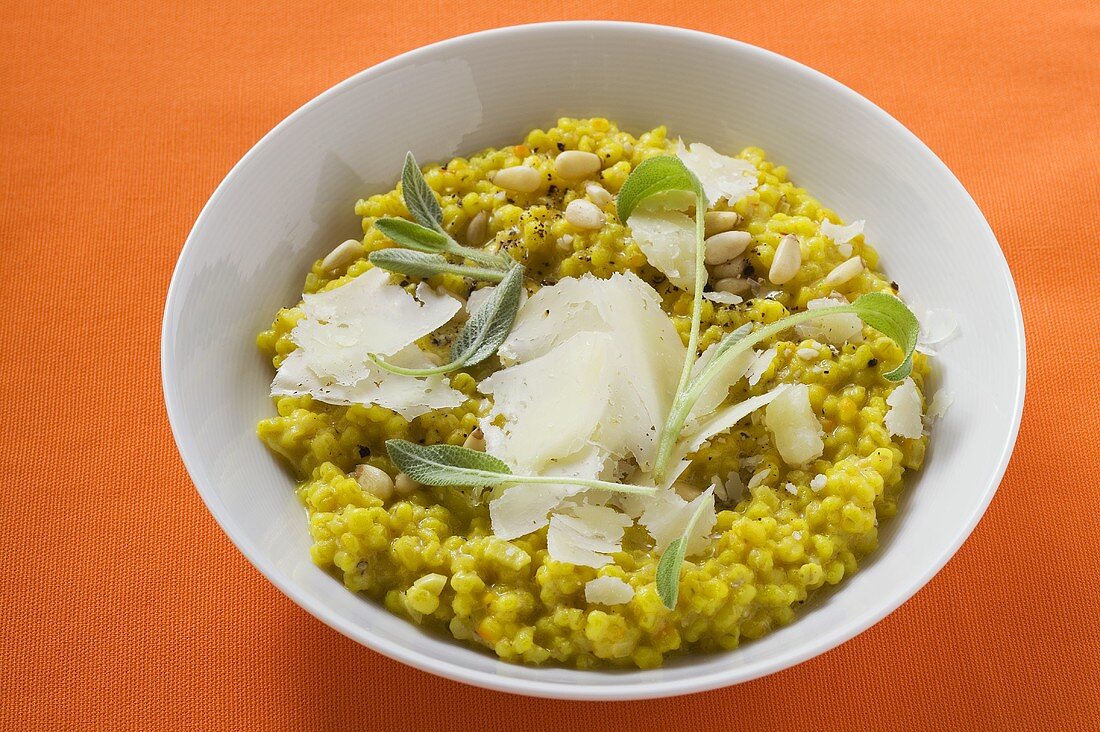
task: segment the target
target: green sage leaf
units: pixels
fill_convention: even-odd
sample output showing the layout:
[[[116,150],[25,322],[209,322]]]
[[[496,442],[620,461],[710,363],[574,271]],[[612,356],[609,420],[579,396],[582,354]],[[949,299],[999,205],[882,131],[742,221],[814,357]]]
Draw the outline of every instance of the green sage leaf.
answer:
[[[418,251],[432,253],[441,253],[445,250],[450,239],[446,234],[434,229],[426,227],[414,222],[399,218],[385,217],[377,219],[374,223],[374,227],[388,238],[400,245]]]
[[[477,364],[493,355],[508,336],[517,314],[523,289],[524,268],[517,264],[508,273],[482,306],[468,320],[452,345],[450,362],[440,366],[425,368],[407,368],[394,365],[373,354],[369,357],[383,369],[398,374],[417,377],[446,373]]]
[[[661,556],[656,569],[656,583],[659,596],[665,607],[671,610],[675,608],[677,603],[681,569],[685,558],[686,542],[683,537],[679,537],[669,544]]]
[[[656,195],[678,191],[687,192],[700,201],[706,199],[700,181],[683,163],[679,158],[671,156],[655,156],[645,160],[632,171],[621,188],[617,197],[617,209],[620,221],[625,223],[638,205]],[[697,211],[698,216],[702,217],[702,211]]]
[[[862,295],[853,302],[851,307],[863,322],[887,336],[897,344],[904,354],[903,361],[896,367],[882,376],[888,380],[897,382],[905,379],[912,371],[912,356],[919,337],[919,323],[916,317],[899,298],[880,292],[875,292]]]
[[[445,233],[442,225],[443,219],[442,210],[433,190],[429,187],[411,151],[406,156],[402,174],[402,196],[407,208],[415,221],[424,226],[435,230],[441,233]]]
[[[498,283],[504,278],[505,272],[499,270],[453,264],[440,255],[399,248],[389,248],[369,253],[369,261],[374,265],[396,273],[425,278],[440,274],[450,274]]]
[[[552,485],[569,484],[603,489],[618,493],[653,495],[656,491],[655,487],[613,483],[606,481],[585,479],[565,476],[529,476],[513,474],[505,463],[488,454],[470,449],[446,444],[432,445],[423,445],[399,439],[390,439],[385,442],[388,454],[397,467],[415,481],[426,485],[486,488],[509,484],[547,484]]]

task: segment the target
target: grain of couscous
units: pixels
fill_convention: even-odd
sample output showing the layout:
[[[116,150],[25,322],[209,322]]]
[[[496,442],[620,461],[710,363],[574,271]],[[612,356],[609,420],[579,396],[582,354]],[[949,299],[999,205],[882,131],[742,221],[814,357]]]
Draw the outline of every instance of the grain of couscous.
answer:
[[[460,641],[482,646],[506,660],[526,663],[653,668],[675,654],[730,649],[795,620],[800,605],[817,589],[840,583],[877,544],[879,522],[895,514],[905,471],[919,469],[928,439],[919,421],[929,361],[916,352],[910,377],[899,385],[883,376],[905,356],[895,341],[863,323],[822,325],[812,321],[762,341],[719,402],[729,406],[769,394],[771,401],[703,443],[663,500],[672,512],[698,506],[714,520],[687,550],[674,609],[666,608],[656,578],[659,559],[670,541],[631,501],[596,489],[564,495],[543,510],[555,527],[583,527],[585,513],[624,516],[611,550],[585,545],[597,561],[563,562],[544,519],[528,533],[494,531],[493,500],[528,486],[476,489],[422,485],[400,471],[387,452],[386,440],[461,446],[493,453],[513,412],[500,412],[501,376],[526,365],[516,344],[479,363],[434,376],[436,408],[397,409],[363,398],[360,403],[325,403],[325,390],[274,392],[277,414],[258,423],[259,437],[295,470],[313,541],[312,560],[356,591],[415,623],[445,629]],[[633,170],[649,157],[678,155],[691,166],[691,154],[660,127],[635,137],[605,119],[563,119],[547,130],[532,130],[521,143],[426,167],[423,178],[441,203],[441,229],[457,242],[508,255],[525,270],[526,301],[516,322],[516,337],[540,288],[619,287],[625,293],[650,292],[678,338],[673,350],[688,344],[694,298],[679,272],[617,216],[615,197]],[[760,328],[825,301],[847,302],[866,292],[897,293],[858,226],[844,227],[836,215],[788,179],[788,171],[751,146],[732,158],[746,170],[737,193],[719,197],[705,213],[707,288],[700,306],[699,354],[745,323]],[[396,246],[374,223],[384,217],[411,218],[401,187],[356,202],[364,234],[318,259],[305,279],[306,302],[374,271],[367,255]],[[445,272],[424,278],[396,274],[372,287],[403,288],[417,313],[437,308],[446,322],[415,342],[428,367],[445,363],[477,291],[493,283]],[[257,341],[277,369],[306,341],[294,333],[309,309],[304,302],[281,310]],[[601,479],[626,480],[644,461],[599,450]],[[564,424],[586,409],[587,384],[559,393]],[[809,421],[810,432],[787,429]]]

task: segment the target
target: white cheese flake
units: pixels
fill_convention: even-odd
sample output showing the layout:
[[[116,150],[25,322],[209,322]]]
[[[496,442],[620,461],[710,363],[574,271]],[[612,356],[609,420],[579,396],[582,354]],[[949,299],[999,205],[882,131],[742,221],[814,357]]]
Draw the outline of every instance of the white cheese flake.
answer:
[[[823,453],[824,445],[821,425],[814,413],[810,401],[808,387],[804,384],[796,384],[787,389],[769,404],[765,412],[765,425],[772,434],[778,451],[785,462],[793,466],[802,465],[818,457]]]
[[[610,576],[601,576],[589,581],[585,585],[585,598],[588,603],[607,605],[616,605],[628,603],[634,597],[634,589],[626,582],[618,577]]]
[[[721,291],[708,291],[703,294],[704,298],[719,304],[730,305],[740,304],[744,299],[740,296],[732,293]]]
[[[821,234],[831,239],[838,245],[849,244],[855,237],[864,234],[865,220],[857,220],[847,225],[840,225],[832,223],[831,221],[826,220],[821,222],[820,227]]]
[[[681,289],[694,293],[696,223],[685,214],[679,211],[643,205],[634,210],[627,222],[634,240],[652,266],[661,271],[673,284]]]
[[[795,325],[795,330],[802,339],[815,339],[837,345],[842,345],[846,342],[863,342],[862,333],[863,323],[856,313],[841,313],[823,316],[807,322]],[[821,298],[810,300],[807,304],[807,310],[813,310],[848,303],[841,295],[838,299],[830,298]]]
[[[766,372],[774,360],[778,352],[774,346],[764,351],[756,352],[747,372],[748,384],[751,386],[755,386]]]
[[[936,346],[948,342],[958,334],[958,323],[954,312],[948,309],[931,309],[926,311],[920,319],[920,330],[918,338],[917,350],[929,355],[937,355],[938,350]]]
[[[271,386],[271,396],[308,394],[319,401],[336,405],[375,404],[391,409],[409,420],[430,411],[458,406],[466,399],[462,394],[450,388],[443,376],[437,375],[423,379],[393,374],[378,367],[368,358],[371,353],[384,354],[395,364],[415,368],[432,365],[425,354],[412,342],[448,322],[461,305],[455,298],[435,292],[422,283],[415,297],[390,282],[389,274],[379,269],[372,269],[340,287],[320,293],[303,295],[303,316],[291,332],[291,338],[298,347],[281,364]]]
[[[921,436],[923,429],[921,414],[921,396],[912,377],[907,377],[901,384],[894,388],[885,401],[890,408],[885,415],[884,422],[889,434],[911,439],[915,439]]]
[[[692,143],[686,146],[680,140],[676,147],[676,154],[688,169],[695,174],[702,184],[707,198],[708,206],[713,206],[719,199],[726,198],[731,206],[756,188],[758,180],[758,170],[747,161],[720,154],[712,148],[702,143]]]
[[[673,541],[682,535],[697,508],[703,507],[701,515],[694,528],[687,545],[687,554],[691,555],[702,551],[709,541],[709,534],[717,522],[714,506],[714,488],[711,486],[690,502],[684,500],[672,488],[660,490],[655,496],[645,497],[646,508],[637,522],[644,526],[653,538],[657,551],[662,551]]]
[[[547,551],[552,560],[576,565],[598,568],[612,562],[608,555],[621,550],[621,542],[624,529],[632,523],[629,517],[609,507],[599,506],[584,506],[573,509],[573,514],[556,513],[550,518],[547,540]]]
[[[810,487],[814,492],[818,492],[824,488],[827,483],[827,477],[823,474],[817,474],[810,480]]]
[[[771,468],[766,468],[757,472],[751,477],[746,489],[750,491],[764,483],[769,477],[771,472]]]
[[[930,423],[943,417],[949,408],[954,402],[955,398],[953,393],[942,388],[934,393],[926,412],[925,421]]]
[[[565,278],[554,286],[542,288],[521,308],[512,331],[499,353],[508,366],[482,382],[480,390],[495,397],[491,419],[499,414],[505,417],[505,454],[488,451],[506,462],[538,468],[552,459],[569,454],[585,442],[595,443],[616,459],[632,457],[643,470],[649,469],[655,456],[657,437],[670,407],[684,357],[684,347],[673,324],[661,308],[657,292],[630,272],[602,280],[589,275],[579,278]]]

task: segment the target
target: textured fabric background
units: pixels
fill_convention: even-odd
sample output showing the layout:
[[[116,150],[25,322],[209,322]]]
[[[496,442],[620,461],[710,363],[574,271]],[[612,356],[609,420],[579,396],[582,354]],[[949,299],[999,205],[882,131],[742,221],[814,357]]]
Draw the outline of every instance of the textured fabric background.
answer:
[[[464,729],[477,730],[604,729],[887,730],[1100,729],[1100,510],[1100,383],[1095,370],[1100,354],[1100,172],[1100,4],[1086,2],[960,1],[800,3],[655,0],[651,2],[317,0],[312,2],[96,0],[5,0],[0,6],[0,289],[6,310],[0,325],[0,729]],[[224,537],[189,482],[170,436],[159,382],[158,339],[163,302],[175,259],[203,203],[230,167],[276,122],[330,85],[395,54],[456,34],[521,22],[584,17],[639,20],[687,26],[746,40],[809,64],[859,91],[900,119],[948,163],[980,204],[1005,250],[1023,301],[1029,348],[1029,393],[1016,454],[989,512],[960,552],[923,591],[880,624],[828,654],[767,679],[687,698],[627,704],[588,704],[531,700],[466,687],[398,665],[325,628],[269,585]]]

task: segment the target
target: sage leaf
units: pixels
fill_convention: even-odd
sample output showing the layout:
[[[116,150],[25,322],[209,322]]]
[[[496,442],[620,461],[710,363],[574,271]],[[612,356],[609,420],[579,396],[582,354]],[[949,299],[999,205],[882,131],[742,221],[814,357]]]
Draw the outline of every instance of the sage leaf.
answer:
[[[443,220],[442,210],[433,190],[429,187],[411,151],[406,156],[402,174],[402,196],[407,208],[415,221],[423,226],[445,234],[442,224]]]
[[[903,360],[896,368],[882,375],[888,380],[896,382],[903,381],[912,371],[912,356],[919,337],[919,323],[916,317],[899,298],[880,292],[863,294],[852,303],[852,307],[863,322],[885,335],[895,342],[904,353]]]
[[[513,474],[505,463],[488,454],[467,448],[444,444],[432,445],[423,445],[399,439],[390,439],[385,442],[389,457],[399,469],[414,480],[425,485],[485,488],[511,484],[546,484],[555,485],[566,484],[605,489],[613,492],[644,495],[654,495],[655,487],[624,484],[566,476],[529,476]]]
[[[681,570],[684,562],[689,541],[697,523],[706,509],[713,506],[713,489],[708,489],[700,498],[699,504],[692,513],[682,535],[667,546],[658,563],[655,580],[659,596],[667,609],[674,610],[677,604]]]
[[[426,227],[414,222],[399,218],[385,217],[377,219],[374,223],[374,227],[388,238],[401,246],[423,252],[434,253],[440,253],[444,251],[450,239],[446,234],[434,229]]]
[[[686,543],[684,537],[679,537],[667,546],[658,563],[656,571],[656,583],[659,596],[665,607],[673,610],[677,605],[680,574],[685,557]]]
[[[445,259],[442,255],[397,248],[390,248],[371,252],[368,258],[372,264],[392,272],[424,278],[440,274],[450,274],[498,283],[505,277],[505,272],[498,270],[454,264]]]
[[[474,365],[492,356],[508,336],[517,315],[523,291],[524,268],[517,264],[508,273],[481,307],[469,319],[451,347],[451,360],[465,365]]]
[[[386,440],[386,449],[391,459],[400,470],[414,480],[425,485],[440,486],[488,487],[506,482],[513,474],[504,462],[483,452],[447,444],[423,445],[399,439]]]
[[[901,300],[888,294],[875,292],[861,295],[853,303],[803,311],[789,316],[750,333],[733,338],[738,331],[731,332],[723,342],[729,341],[708,363],[683,391],[678,390],[658,443],[658,450],[654,465],[654,474],[659,480],[669,462],[675,445],[691,411],[707,384],[719,374],[731,359],[760,342],[772,337],[795,325],[833,314],[854,313],[865,323],[893,340],[903,352],[903,361],[882,377],[895,382],[904,380],[912,370],[912,356],[919,334],[919,324],[915,316]]]
[[[703,201],[703,205],[697,208],[697,217],[701,219],[706,208],[704,192],[700,181],[683,163],[679,158],[671,156],[654,156],[643,161],[630,174],[618,193],[617,200],[617,209],[620,221],[625,223],[638,205],[650,198],[659,194],[677,191],[688,192]]]
[[[517,264],[511,269],[485,302],[468,320],[452,345],[450,362],[440,366],[425,368],[406,368],[391,364],[374,354],[370,356],[372,361],[387,371],[408,376],[420,377],[449,372],[477,364],[495,354],[510,332],[518,311],[523,290],[524,268]]]

